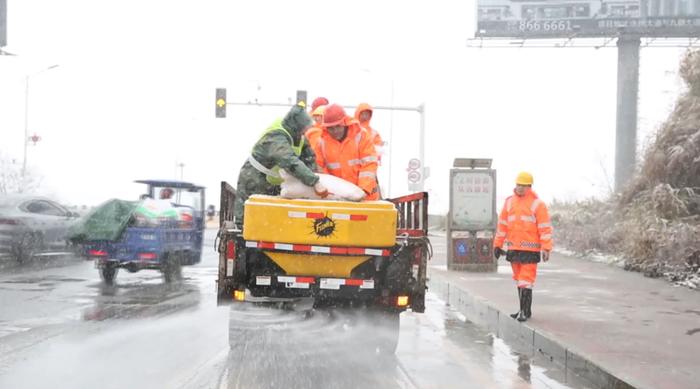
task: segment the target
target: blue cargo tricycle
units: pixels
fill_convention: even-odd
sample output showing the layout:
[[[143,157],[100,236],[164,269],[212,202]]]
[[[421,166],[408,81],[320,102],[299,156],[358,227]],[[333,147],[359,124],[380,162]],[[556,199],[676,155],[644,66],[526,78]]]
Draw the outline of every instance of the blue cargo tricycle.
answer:
[[[95,265],[106,284],[113,284],[119,268],[134,272],[146,269],[158,270],[162,272],[165,282],[172,282],[182,278],[182,266],[193,265],[201,261],[203,238],[205,226],[205,188],[187,182],[160,180],[140,180],[135,182],[147,185],[147,193],[141,196],[140,202],[124,202],[130,207],[114,220],[123,220],[123,225],[113,239],[86,240],[82,242],[87,257],[95,260]]]

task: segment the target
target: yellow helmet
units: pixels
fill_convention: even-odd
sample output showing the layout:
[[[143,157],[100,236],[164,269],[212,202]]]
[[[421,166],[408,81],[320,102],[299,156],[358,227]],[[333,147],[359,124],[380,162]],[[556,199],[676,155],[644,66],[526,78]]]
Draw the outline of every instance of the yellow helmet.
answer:
[[[312,115],[313,116],[320,116],[324,114],[326,106],[324,105],[319,106],[313,110]]]
[[[521,172],[517,175],[516,180],[516,184],[519,185],[533,185],[533,175],[527,172]]]

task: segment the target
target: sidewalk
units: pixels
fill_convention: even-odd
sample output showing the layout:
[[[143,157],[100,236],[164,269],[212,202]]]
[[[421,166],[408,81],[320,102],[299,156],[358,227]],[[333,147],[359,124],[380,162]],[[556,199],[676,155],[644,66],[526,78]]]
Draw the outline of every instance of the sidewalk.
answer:
[[[518,310],[517,291],[511,276],[509,263],[501,259],[497,273],[468,273],[445,270],[445,237],[431,237],[435,252],[429,273],[431,290],[444,297],[470,320],[489,329],[502,338],[519,340],[532,347],[533,353],[543,354],[566,368],[567,372],[584,377],[599,387],[628,388],[700,388],[700,292],[674,286],[662,280],[646,278],[639,273],[629,272],[609,265],[591,262],[554,253],[550,262],[539,265],[537,282],[533,294],[533,317],[522,325],[507,315]]]

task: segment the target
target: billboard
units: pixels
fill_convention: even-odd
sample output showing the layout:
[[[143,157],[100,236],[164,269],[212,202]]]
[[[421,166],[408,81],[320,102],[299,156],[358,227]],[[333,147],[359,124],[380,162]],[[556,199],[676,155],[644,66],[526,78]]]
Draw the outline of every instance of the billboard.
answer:
[[[477,0],[478,16],[476,37],[534,38],[605,37],[626,34],[644,37],[700,37],[700,0]]]

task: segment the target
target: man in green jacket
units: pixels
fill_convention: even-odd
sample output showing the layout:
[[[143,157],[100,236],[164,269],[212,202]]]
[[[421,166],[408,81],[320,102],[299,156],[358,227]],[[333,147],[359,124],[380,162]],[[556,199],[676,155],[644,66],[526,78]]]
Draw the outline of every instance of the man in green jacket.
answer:
[[[306,112],[303,106],[297,105],[292,108],[283,119],[279,119],[266,129],[253,147],[251,154],[240,170],[237,186],[237,194],[234,209],[234,214],[238,224],[242,225],[245,201],[254,194],[279,195],[282,180],[279,174],[279,169],[283,169],[306,185],[314,187],[315,192],[322,197],[326,197],[328,192],[319,181],[319,176],[314,172],[317,170],[315,153],[306,142],[302,133],[312,125],[312,120]]]

